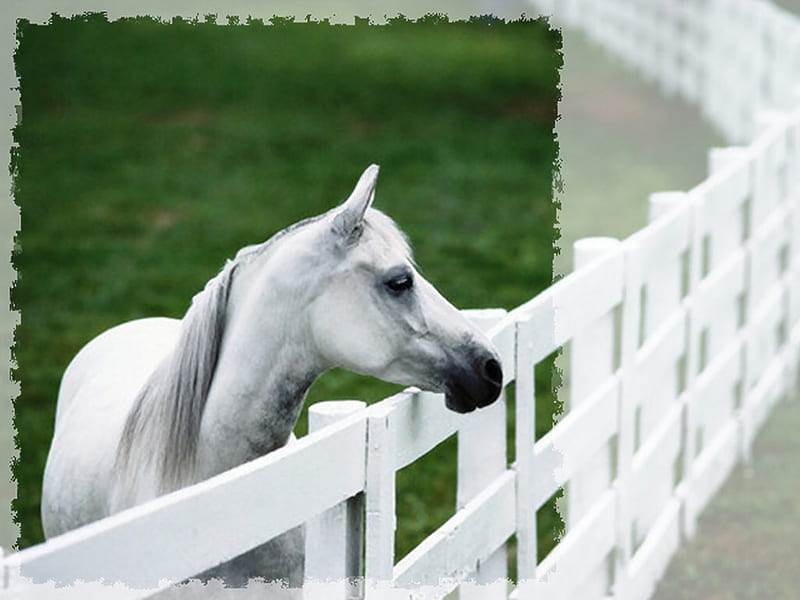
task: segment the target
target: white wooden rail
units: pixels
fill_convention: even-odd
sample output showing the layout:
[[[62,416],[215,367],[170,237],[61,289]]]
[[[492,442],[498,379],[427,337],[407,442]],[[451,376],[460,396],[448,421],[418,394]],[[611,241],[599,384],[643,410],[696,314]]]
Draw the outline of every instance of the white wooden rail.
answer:
[[[800,22],[760,0],[539,0],[568,24],[580,27],[672,92],[690,98],[739,146],[710,152],[710,177],[690,191],[653,194],[650,199],[651,223],[625,240],[592,238],[576,243],[576,271],[513,311],[470,311],[500,350],[506,385],[513,383],[515,463],[506,462],[506,396],[490,408],[465,416],[447,411],[441,397],[411,389],[369,407],[353,402],[324,404],[311,408],[310,435],[279,451],[208,480],[3,559],[2,596],[24,599],[71,597],[63,583],[100,582],[118,598],[139,599],[213,566],[302,523],[307,523],[307,598],[384,598],[404,588],[415,597],[440,598],[458,587],[462,598],[509,598],[506,544],[515,536],[518,578],[510,597],[646,600],[681,540],[694,535],[697,517],[738,460],[747,460],[754,435],[776,401],[795,391],[800,357],[800,95]],[[394,557],[395,474],[453,434],[458,436],[458,487],[453,516],[404,558]],[[567,411],[547,434],[536,440],[534,366],[563,347],[570,356]],[[536,510],[563,488],[566,534],[546,557],[537,556]]]

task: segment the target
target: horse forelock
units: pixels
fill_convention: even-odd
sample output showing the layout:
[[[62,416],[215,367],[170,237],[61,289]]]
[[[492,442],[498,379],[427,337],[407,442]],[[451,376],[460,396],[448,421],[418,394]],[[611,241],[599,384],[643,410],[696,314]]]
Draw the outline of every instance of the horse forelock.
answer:
[[[411,262],[413,262],[413,254],[409,240],[405,233],[398,227],[394,220],[384,213],[376,209],[371,209],[365,214],[364,223],[364,229],[369,232],[387,246],[394,248],[401,254]]]

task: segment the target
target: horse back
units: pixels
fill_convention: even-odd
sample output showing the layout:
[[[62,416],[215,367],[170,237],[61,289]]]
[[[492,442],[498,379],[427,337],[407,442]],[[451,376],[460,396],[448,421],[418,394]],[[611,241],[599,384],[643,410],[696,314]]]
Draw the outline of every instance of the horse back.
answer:
[[[139,391],[155,368],[173,348],[179,334],[180,321],[166,318],[150,318],[125,323],[108,330],[90,341],[75,357],[65,371],[59,391],[54,435],[45,468],[42,497],[42,517],[46,536],[50,537],[109,515],[108,498],[112,481],[114,457],[125,420]]]
[[[56,427],[76,396],[83,391],[82,402],[101,401],[97,396],[86,398],[85,391],[89,386],[100,387],[107,385],[124,394],[132,388],[137,392],[157,365],[174,346],[178,333],[180,320],[157,317],[131,321],[116,326],[100,334],[84,346],[72,360],[63,374],[59,389],[56,410]]]

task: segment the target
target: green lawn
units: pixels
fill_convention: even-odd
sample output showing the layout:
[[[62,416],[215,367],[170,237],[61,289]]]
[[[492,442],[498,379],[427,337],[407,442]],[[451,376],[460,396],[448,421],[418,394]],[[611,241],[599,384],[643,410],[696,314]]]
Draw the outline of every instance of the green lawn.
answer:
[[[39,26],[21,23],[16,64],[20,79],[23,121],[16,133],[16,200],[22,211],[22,229],[15,261],[21,275],[12,299],[23,315],[15,350],[22,393],[15,406],[20,458],[16,468],[20,494],[15,506],[21,526],[20,548],[42,541],[39,513],[40,481],[49,443],[59,378],[74,354],[92,337],[121,321],[155,315],[182,316],[191,298],[241,246],[262,241],[296,220],[325,211],[348,195],[360,172],[372,161],[383,166],[375,202],[407,231],[424,274],[458,307],[515,307],[550,284],[556,213],[550,186],[557,146],[552,133],[556,112],[560,38],[542,22],[391,25],[380,27],[302,24],[276,27],[162,24],[149,20],[107,22],[95,16]],[[398,477],[399,557],[453,513],[455,443],[451,439],[429,458]],[[355,397],[375,402],[396,387],[343,372],[331,372],[314,384],[309,401]],[[554,404],[550,395],[540,398],[539,422],[547,428]],[[541,521],[546,540],[559,525],[551,509]],[[550,371],[542,369],[539,390],[550,388]],[[304,433],[305,415],[297,429]]]

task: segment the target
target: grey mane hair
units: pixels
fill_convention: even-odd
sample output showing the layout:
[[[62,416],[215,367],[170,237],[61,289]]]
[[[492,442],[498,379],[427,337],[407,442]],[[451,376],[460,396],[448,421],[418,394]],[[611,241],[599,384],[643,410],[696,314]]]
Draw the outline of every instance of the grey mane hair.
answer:
[[[115,470],[119,482],[120,503],[128,502],[141,474],[148,472],[148,462],[159,461],[152,466],[158,475],[157,492],[161,494],[180,488],[190,482],[195,462],[198,436],[202,417],[213,378],[225,325],[228,299],[234,275],[239,266],[249,263],[291,232],[321,218],[312,216],[280,231],[264,242],[240,248],[233,260],[228,260],[220,272],[206,283],[203,290],[194,296],[182,323],[180,335],[174,351],[158,366],[140,391],[126,420],[115,459]]]
[[[195,295],[182,323],[180,335],[174,351],[156,369],[141,390],[125,423],[116,458],[116,472],[125,479],[126,486],[134,486],[137,473],[148,460],[161,461],[156,470],[159,474],[158,493],[165,493],[181,487],[193,470],[197,438],[204,408],[213,377],[224,329],[228,297],[234,272],[239,264],[238,259],[227,262],[219,274],[210,280],[201,292]]]
[[[229,260],[218,274],[207,283],[202,291],[195,295],[182,323],[180,335],[174,351],[158,366],[139,393],[126,420],[115,459],[115,472],[118,479],[117,502],[126,505],[132,501],[131,494],[144,483],[139,480],[151,465],[157,474],[156,491],[160,495],[192,483],[201,421],[214,374],[225,327],[228,300],[234,276],[239,266],[251,262],[291,232],[326,217],[330,212],[301,221],[275,234],[265,242],[241,248],[233,260]],[[411,259],[411,249],[406,237],[393,220],[378,210],[370,210],[365,217],[364,230],[383,239],[388,244],[396,244],[399,239],[407,258]]]

